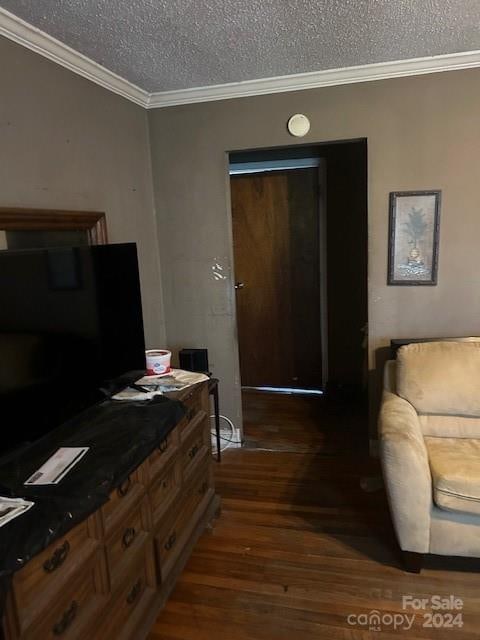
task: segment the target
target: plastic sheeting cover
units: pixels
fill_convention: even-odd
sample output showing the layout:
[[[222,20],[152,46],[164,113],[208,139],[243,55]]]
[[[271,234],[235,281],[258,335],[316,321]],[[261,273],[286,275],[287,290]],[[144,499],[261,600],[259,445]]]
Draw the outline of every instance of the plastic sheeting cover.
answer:
[[[138,467],[181,419],[185,413],[185,408],[180,402],[159,396],[150,401],[121,403],[109,400],[88,409],[34,443],[0,460],[0,495],[8,497],[21,497],[35,502],[34,506],[24,514],[0,528],[0,612],[9,586],[9,577],[30,559],[67,532],[106,502],[112,490],[124,481],[133,470]],[[23,484],[60,446],[67,447],[87,446],[91,448],[84,457],[65,477],[58,485],[27,486]]]

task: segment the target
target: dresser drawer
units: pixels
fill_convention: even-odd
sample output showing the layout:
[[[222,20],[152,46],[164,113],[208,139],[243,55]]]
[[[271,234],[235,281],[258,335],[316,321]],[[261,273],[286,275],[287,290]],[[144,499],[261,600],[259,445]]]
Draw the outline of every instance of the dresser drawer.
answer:
[[[160,529],[154,540],[156,548],[156,556],[158,564],[158,572],[161,577],[161,581],[164,582],[174,565],[182,549],[183,542],[182,539],[183,530],[185,522],[181,511],[174,520],[167,524],[167,526]]]
[[[124,638],[135,638],[142,619],[150,608],[156,593],[156,577],[153,547],[150,539],[138,557],[136,566],[131,572],[109,602],[102,617],[101,621],[97,621],[95,632],[88,636],[88,640],[120,640]]]
[[[98,528],[96,520],[98,516],[94,515],[75,527],[67,534],[56,541],[42,552],[31,559],[25,567],[16,573],[13,578],[13,592],[17,611],[21,612],[21,629],[25,628],[39,612],[45,612],[51,604],[69,583],[76,573],[82,569],[87,561],[91,559],[100,543],[92,538]]]
[[[129,510],[139,503],[145,492],[145,487],[143,482],[144,474],[143,465],[129,475],[126,480],[110,493],[109,501],[102,507],[103,524],[105,536],[108,536],[120,523],[124,521]]]
[[[150,537],[149,507],[146,496],[141,503],[131,511],[121,526],[114,530],[108,539],[106,545],[107,560],[108,564],[111,586],[111,590],[115,590],[125,573],[130,570],[132,563],[135,563],[140,548],[142,548]]]
[[[179,431],[176,426],[160,443],[154,451],[150,455],[148,459],[148,467],[149,481],[153,483],[159,474],[163,472],[166,467],[178,450],[179,436]]]
[[[101,609],[107,603],[106,588],[106,567],[103,549],[99,549],[95,554],[92,560],[65,585],[61,593],[49,603],[48,607],[42,611],[38,611],[36,618],[22,634],[22,640],[57,640],[61,638],[65,640],[83,640],[90,637],[90,630]],[[20,617],[24,613],[20,611]]]
[[[182,401],[186,408],[186,414],[178,426],[181,442],[182,442],[189,438],[191,434],[199,423],[208,418],[209,407],[208,390],[206,386],[205,386],[200,389],[197,389],[189,396]]]
[[[149,490],[149,494],[153,521],[153,527],[155,530],[164,518],[168,510],[180,493],[181,481],[181,466],[179,461],[176,461],[167,467],[163,472],[152,484]]]
[[[188,440],[183,444],[180,457],[182,468],[182,473],[183,481],[187,482],[193,475],[201,462],[210,451],[210,432],[208,422],[204,420],[198,424]]]
[[[200,503],[208,498],[212,497],[214,493],[214,487],[213,474],[210,457],[205,457],[201,463],[194,476],[188,484],[185,493],[185,505],[182,511],[182,515],[186,523],[192,523],[192,519],[195,512]]]
[[[192,491],[203,498],[209,491],[213,496],[214,490],[214,477],[211,459],[208,457],[204,462],[199,470],[199,474],[194,480],[192,484]]]
[[[179,514],[164,527],[159,529],[155,537],[158,567],[162,582],[166,580],[193,530],[196,525],[198,518],[194,517],[197,509],[203,501],[206,505],[213,495],[213,477],[210,460],[207,456],[195,476],[182,490],[182,505]]]

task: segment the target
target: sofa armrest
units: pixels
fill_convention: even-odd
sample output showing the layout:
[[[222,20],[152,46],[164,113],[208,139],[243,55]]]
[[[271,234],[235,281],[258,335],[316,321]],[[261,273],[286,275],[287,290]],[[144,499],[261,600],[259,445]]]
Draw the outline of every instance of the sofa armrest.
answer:
[[[432,484],[427,452],[417,413],[411,404],[390,391],[384,391],[379,421],[380,441],[380,452],[384,478],[393,522],[399,543],[402,550],[426,554],[429,550],[430,532],[430,516],[432,504]]]

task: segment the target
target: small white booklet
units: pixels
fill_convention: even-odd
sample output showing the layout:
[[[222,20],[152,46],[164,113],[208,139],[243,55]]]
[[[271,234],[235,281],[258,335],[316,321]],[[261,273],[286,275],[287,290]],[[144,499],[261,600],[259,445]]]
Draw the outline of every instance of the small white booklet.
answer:
[[[34,473],[25,481],[24,485],[39,485],[58,484],[63,478],[83,457],[89,449],[89,447],[61,447]]]
[[[29,501],[19,498],[9,498],[0,496],[0,527],[4,525],[8,522],[29,510],[34,504],[34,502]]]

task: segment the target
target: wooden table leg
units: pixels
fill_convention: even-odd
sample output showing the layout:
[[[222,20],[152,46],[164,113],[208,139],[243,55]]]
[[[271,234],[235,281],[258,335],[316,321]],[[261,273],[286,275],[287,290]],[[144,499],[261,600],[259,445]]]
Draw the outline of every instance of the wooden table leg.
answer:
[[[218,383],[214,385],[213,392],[214,405],[215,423],[216,436],[217,448],[217,462],[221,462],[221,453],[220,430],[220,423],[219,404]]]

